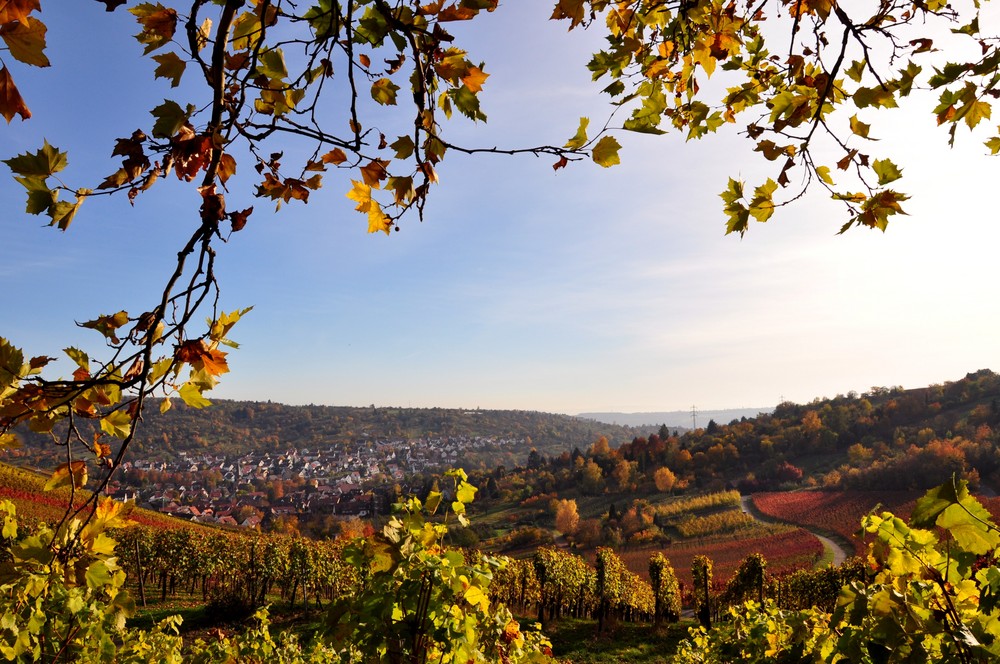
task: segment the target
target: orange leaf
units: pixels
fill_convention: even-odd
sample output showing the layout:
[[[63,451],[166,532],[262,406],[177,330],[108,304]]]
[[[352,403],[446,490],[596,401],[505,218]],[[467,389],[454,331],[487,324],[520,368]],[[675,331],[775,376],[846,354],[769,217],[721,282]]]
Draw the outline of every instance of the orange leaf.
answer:
[[[365,166],[360,168],[364,182],[370,186],[378,188],[380,182],[388,176],[387,167],[390,162],[386,160],[375,159]]]
[[[40,4],[39,0],[0,0],[0,24],[6,24],[14,21],[18,21],[26,25],[30,24],[29,14],[33,11],[40,11]]]
[[[480,92],[482,89],[482,85],[489,76],[478,67],[474,66],[470,66],[466,75],[462,77],[462,81],[471,92],[476,93]]]
[[[343,150],[336,148],[321,156],[322,163],[338,165],[347,161],[347,157]]]
[[[0,71],[0,114],[10,123],[15,115],[20,115],[23,121],[31,117],[31,113],[20,94],[7,68],[3,67]]]

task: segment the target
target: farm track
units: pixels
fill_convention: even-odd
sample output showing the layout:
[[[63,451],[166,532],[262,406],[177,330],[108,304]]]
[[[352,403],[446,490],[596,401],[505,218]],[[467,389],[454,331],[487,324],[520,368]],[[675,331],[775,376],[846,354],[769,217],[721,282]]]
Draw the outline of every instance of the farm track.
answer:
[[[837,566],[845,562],[848,556],[847,551],[850,547],[846,548],[843,544],[811,528],[807,528],[798,524],[768,517],[760,513],[754,506],[750,496],[741,496],[740,498],[742,511],[750,515],[755,519],[764,523],[784,523],[805,529],[822,542],[826,549],[832,551],[833,557],[832,565]]]

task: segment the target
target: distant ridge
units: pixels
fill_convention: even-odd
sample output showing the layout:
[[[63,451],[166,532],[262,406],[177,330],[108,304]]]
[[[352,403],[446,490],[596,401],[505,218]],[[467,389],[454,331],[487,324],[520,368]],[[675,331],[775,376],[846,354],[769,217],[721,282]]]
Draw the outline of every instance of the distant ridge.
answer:
[[[602,412],[580,413],[578,417],[605,423],[636,427],[657,427],[664,424],[671,428],[692,429],[692,413],[690,409],[685,411],[649,412],[624,413],[620,412]],[[773,413],[774,407],[769,407],[710,410],[696,410],[696,417],[697,427],[705,427],[711,419],[720,424],[726,424],[735,419],[740,419],[744,417],[751,418],[763,413]]]

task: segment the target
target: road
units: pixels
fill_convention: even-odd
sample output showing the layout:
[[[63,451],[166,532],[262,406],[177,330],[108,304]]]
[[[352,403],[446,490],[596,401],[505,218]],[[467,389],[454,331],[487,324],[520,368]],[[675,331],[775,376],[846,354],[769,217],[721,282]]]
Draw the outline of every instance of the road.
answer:
[[[848,556],[847,552],[843,546],[831,539],[811,529],[804,528],[821,541],[827,551],[832,551],[833,557],[833,565],[838,566],[845,562]],[[802,526],[764,516],[755,509],[752,503],[750,496],[741,496],[741,510],[759,521],[767,523],[786,523],[798,527]]]

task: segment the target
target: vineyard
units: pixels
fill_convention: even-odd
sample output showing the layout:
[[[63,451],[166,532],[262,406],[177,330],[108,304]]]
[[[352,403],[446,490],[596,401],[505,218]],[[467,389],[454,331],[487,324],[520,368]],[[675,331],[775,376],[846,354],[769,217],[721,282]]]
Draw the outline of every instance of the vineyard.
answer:
[[[692,581],[690,572],[693,559],[698,555],[703,555],[713,560],[715,577],[721,583],[725,583],[735,572],[739,565],[749,552],[760,552],[770,563],[772,571],[779,574],[798,570],[811,569],[823,553],[823,544],[806,530],[790,527],[776,526],[773,533],[754,537],[723,539],[686,543],[676,543],[663,551],[674,565],[678,578],[686,589],[690,589]],[[618,552],[628,569],[639,574],[643,574],[649,557],[652,551],[647,549]]]
[[[774,492],[753,494],[752,499],[755,508],[764,515],[810,528],[838,535],[852,544],[856,555],[863,555],[866,550],[866,542],[856,537],[862,517],[877,507],[879,511],[890,511],[904,519],[909,517],[918,494],[913,492],[871,491],[840,492],[801,491],[797,492]]]

